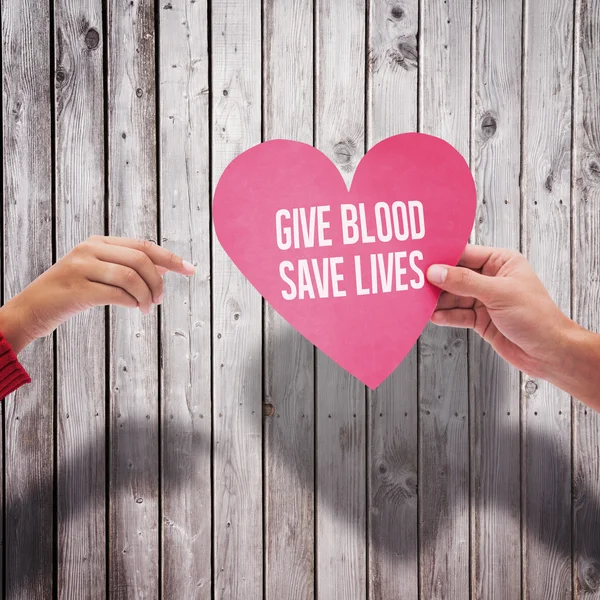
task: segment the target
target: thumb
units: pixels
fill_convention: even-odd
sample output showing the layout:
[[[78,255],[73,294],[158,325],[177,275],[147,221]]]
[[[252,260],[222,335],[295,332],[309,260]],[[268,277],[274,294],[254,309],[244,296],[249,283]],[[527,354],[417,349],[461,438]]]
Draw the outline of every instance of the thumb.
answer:
[[[452,267],[444,265],[432,265],[427,272],[427,278],[429,282],[445,291],[458,296],[475,298],[485,303],[493,295],[498,292],[498,281],[493,277],[486,276],[469,269],[461,267]]]

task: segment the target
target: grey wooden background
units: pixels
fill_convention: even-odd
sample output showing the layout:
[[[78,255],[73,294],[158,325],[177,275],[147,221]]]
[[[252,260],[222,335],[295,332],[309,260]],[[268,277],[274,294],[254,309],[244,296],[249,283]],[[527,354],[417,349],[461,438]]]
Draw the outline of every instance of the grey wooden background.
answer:
[[[198,265],[192,281],[168,275],[165,305],[149,317],[115,308],[84,313],[22,353],[34,383],[2,402],[2,589],[5,598],[296,599],[600,599],[600,417],[552,387],[509,368],[478,340],[460,331],[428,328],[411,354],[385,384],[372,394],[318,352],[265,305],[224,254],[212,232],[210,196],[223,169],[238,153],[262,140],[281,136],[316,144],[332,158],[349,181],[362,154],[379,139],[414,129],[444,137],[469,160],[478,185],[479,205],[473,241],[523,249],[563,310],[591,329],[600,330],[600,0],[263,0],[2,0],[3,296],[10,298],[76,244],[95,232],[154,239]]]

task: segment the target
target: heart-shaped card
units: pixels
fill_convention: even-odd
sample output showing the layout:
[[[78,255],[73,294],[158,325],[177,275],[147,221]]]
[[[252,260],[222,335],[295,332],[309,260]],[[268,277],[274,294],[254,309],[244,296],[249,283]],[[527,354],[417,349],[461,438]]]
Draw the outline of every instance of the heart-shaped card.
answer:
[[[237,157],[225,170],[214,193],[213,216],[218,240],[236,265],[273,308],[313,344],[373,390],[388,377],[410,351],[433,313],[440,291],[426,281],[425,272],[434,263],[456,264],[468,241],[475,217],[476,189],[467,163],[451,145],[436,137],[416,133],[393,136],[375,145],[362,159],[357,168],[349,192],[338,169],[322,152],[306,144],[279,139],[255,146]]]

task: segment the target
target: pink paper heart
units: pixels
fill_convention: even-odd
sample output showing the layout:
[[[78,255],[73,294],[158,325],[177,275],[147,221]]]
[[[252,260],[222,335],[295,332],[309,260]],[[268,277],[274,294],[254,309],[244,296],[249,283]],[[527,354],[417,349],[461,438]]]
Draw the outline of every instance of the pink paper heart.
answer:
[[[388,377],[412,348],[433,313],[440,291],[425,280],[426,269],[434,263],[456,264],[469,238],[476,212],[476,189],[467,163],[451,145],[436,137],[416,133],[393,136],[377,144],[360,160],[349,192],[335,165],[323,153],[309,145],[286,140],[276,140],[257,145],[239,156],[225,169],[215,192],[213,218],[218,239],[232,260],[265,299],[297,330],[332,359],[372,389]]]

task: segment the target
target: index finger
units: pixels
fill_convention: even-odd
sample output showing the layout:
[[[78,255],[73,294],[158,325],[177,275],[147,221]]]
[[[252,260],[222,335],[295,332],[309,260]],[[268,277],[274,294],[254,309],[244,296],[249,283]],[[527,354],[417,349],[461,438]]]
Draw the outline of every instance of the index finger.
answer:
[[[481,270],[483,267],[497,250],[494,248],[469,244],[466,247],[459,261],[458,265],[464,267],[476,270]]]
[[[156,266],[165,268],[165,269],[185,275],[191,275],[195,273],[195,268],[192,264],[170,251],[150,241],[110,236],[106,236],[101,239],[106,243],[111,245],[122,246],[144,252]]]
[[[496,271],[505,263],[511,259],[515,252],[509,249],[472,245],[468,244],[465,249],[458,264],[460,266],[485,273],[485,268],[488,267],[488,270]]]

